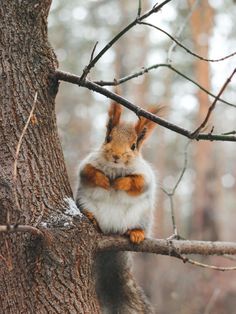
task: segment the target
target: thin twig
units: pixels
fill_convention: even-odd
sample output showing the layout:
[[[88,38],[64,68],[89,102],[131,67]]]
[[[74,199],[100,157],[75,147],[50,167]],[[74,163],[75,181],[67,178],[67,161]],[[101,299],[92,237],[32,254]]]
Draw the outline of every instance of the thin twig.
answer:
[[[193,265],[204,268],[212,269],[222,271],[229,271],[236,270],[236,266],[228,267],[226,267],[211,265],[199,262],[195,260],[193,260],[187,257],[184,257],[184,262],[187,262]]]
[[[192,136],[193,138],[199,134],[201,130],[205,127],[209,119],[211,114],[214,109],[217,102],[217,101],[224,91],[229,83],[236,72],[236,68],[235,68],[232,73],[229,77],[225,82],[219,92],[217,96],[214,100],[210,107],[209,107],[208,111],[204,120],[201,124],[196,130],[192,132]]]
[[[183,166],[178,179],[176,182],[176,183],[172,190],[172,195],[174,195],[186,171],[188,163],[188,149],[191,142],[191,140],[189,140],[186,144],[184,151],[184,161]]]
[[[170,193],[163,187],[161,187],[162,192],[166,194],[169,200],[170,205],[171,217],[173,231],[173,235],[172,235],[167,239],[171,239],[175,238],[173,239],[179,238],[179,233],[177,227],[175,216],[174,207],[174,202],[172,193]]]
[[[34,235],[40,236],[44,236],[43,235],[42,231],[35,227],[28,225],[20,225],[16,224],[14,225],[0,225],[0,233],[15,233],[22,232],[20,233],[28,232]]]
[[[97,40],[92,50],[91,56],[90,59],[90,63],[93,59],[94,55],[98,42]]]
[[[151,15],[157,12],[165,5],[172,0],[166,0],[161,3],[162,4],[157,5],[157,4],[153,6],[153,8],[144,14],[140,16],[133,21],[129,24],[116,35],[111,41],[107,43],[104,47],[89,63],[85,68],[80,78],[81,81],[85,80],[85,79],[90,71],[95,65],[99,60],[106,52],[108,50],[125,34],[132,28],[141,21],[145,19]]]
[[[191,144],[191,139],[190,141],[188,141],[185,147],[184,154],[184,161],[182,169],[178,178],[175,184],[171,190],[169,191],[168,191],[163,187],[161,187],[161,190],[166,194],[169,199],[170,205],[171,215],[173,231],[173,236],[171,236],[171,239],[174,235],[174,237],[178,238],[179,236],[175,216],[174,204],[174,200],[173,198],[178,187],[185,173],[187,168],[188,158],[188,149],[190,142]]]
[[[222,133],[222,135],[232,135],[236,134],[236,131],[235,130],[233,131]]]
[[[236,52],[234,52],[230,54],[225,56],[218,59],[209,59],[201,56],[193,52],[188,48],[182,44],[176,39],[171,35],[169,33],[162,29],[157,26],[150,23],[144,22],[139,21],[139,24],[145,25],[153,28],[165,34],[166,35],[179,46],[185,50],[186,52],[203,61],[212,62],[219,62],[227,59],[236,55]]]
[[[217,96],[213,94],[206,89],[190,78],[181,72],[171,65],[169,64],[164,63],[162,64],[155,64],[151,66],[147,67],[143,67],[141,70],[134,73],[126,76],[122,78],[113,80],[114,81],[94,81],[95,84],[102,86],[113,86],[121,84],[126,82],[132,79],[140,76],[145,74],[152,70],[156,69],[160,67],[166,67],[181,76],[195,85],[209,95],[214,98]],[[235,105],[224,100],[220,98],[218,100],[225,104],[230,106],[236,108],[236,105]]]
[[[66,72],[57,70],[54,74],[55,79],[71,83],[87,88],[105,96],[119,103],[135,113],[139,116],[142,116],[168,129],[184,136],[192,140],[192,132],[168,121],[141,108],[135,105],[124,98],[96,84],[86,79],[86,80],[81,81],[80,77]],[[236,136],[229,136],[210,133],[200,133],[193,139],[197,140],[220,141],[225,141],[236,142]]]
[[[34,98],[33,103],[29,116],[23,129],[17,144],[16,150],[14,163],[13,166],[13,180],[14,190],[15,202],[18,210],[20,211],[20,206],[17,193],[17,167],[18,159],[22,143],[23,139],[24,136],[26,132],[32,116],[36,105],[37,99],[37,93],[36,91]],[[11,223],[10,222],[9,212],[8,210],[7,217],[7,224]]]
[[[200,267],[205,268],[212,269],[220,271],[227,271],[236,270],[236,266],[230,267],[226,267],[211,265],[196,261],[196,260],[191,259],[184,255],[183,255],[177,250],[173,246],[173,240],[172,240],[168,242],[173,251],[175,251],[176,255],[174,256],[180,259],[185,263],[187,263]]]
[[[89,63],[91,63],[93,59],[94,55],[98,42],[97,40],[92,50]],[[82,80],[84,76],[85,77],[88,75],[89,71],[88,66],[85,66],[84,71],[83,69],[83,74],[82,74],[81,78]]]
[[[173,230],[173,235],[176,237],[180,236],[179,235],[176,222],[174,208],[174,204],[173,195],[167,195],[169,196],[170,204],[171,211],[171,215]]]
[[[138,6],[137,19],[139,19],[141,15],[142,7],[142,0],[138,0]]]
[[[193,13],[198,5],[199,5],[200,1],[201,0],[195,0],[195,1],[190,10],[188,14],[178,29],[177,34],[175,36],[176,39],[178,39],[184,30]],[[177,45],[176,41],[175,43],[174,41],[169,48],[167,55],[167,62],[170,63],[172,62],[171,57],[171,55]]]

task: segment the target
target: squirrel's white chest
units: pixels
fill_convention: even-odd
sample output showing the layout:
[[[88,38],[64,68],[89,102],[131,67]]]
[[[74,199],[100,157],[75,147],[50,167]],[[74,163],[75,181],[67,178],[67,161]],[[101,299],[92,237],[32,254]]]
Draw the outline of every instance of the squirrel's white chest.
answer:
[[[101,229],[105,233],[124,233],[129,229],[136,228],[140,228],[147,229],[147,222],[150,221],[150,218],[153,206],[152,201],[152,197],[148,191],[138,196],[129,196],[126,192],[122,191],[108,191],[98,187],[97,187],[84,191],[80,197],[80,201],[82,201],[83,206],[87,207],[86,209],[93,213],[96,218]]]

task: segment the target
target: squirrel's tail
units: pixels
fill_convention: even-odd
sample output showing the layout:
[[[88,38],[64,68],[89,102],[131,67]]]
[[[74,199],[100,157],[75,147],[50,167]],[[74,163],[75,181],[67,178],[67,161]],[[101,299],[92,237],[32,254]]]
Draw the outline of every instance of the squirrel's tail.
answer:
[[[150,314],[154,313],[143,292],[136,282],[131,272],[131,258],[130,253],[124,252],[115,252],[111,251],[101,253],[97,256],[95,269],[96,275],[96,288],[99,300],[101,304],[103,314]]]

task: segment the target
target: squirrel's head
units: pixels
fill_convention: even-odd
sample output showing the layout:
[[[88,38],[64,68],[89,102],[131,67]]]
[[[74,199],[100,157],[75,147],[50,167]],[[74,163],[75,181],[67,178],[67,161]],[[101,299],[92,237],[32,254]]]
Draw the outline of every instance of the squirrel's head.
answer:
[[[156,124],[153,122],[141,116],[135,124],[120,122],[120,119],[122,111],[122,107],[117,103],[112,103],[109,110],[108,115],[107,129],[105,141],[102,148],[103,154],[106,160],[113,163],[117,166],[126,166],[134,160],[136,156],[138,156],[145,140],[149,137]]]

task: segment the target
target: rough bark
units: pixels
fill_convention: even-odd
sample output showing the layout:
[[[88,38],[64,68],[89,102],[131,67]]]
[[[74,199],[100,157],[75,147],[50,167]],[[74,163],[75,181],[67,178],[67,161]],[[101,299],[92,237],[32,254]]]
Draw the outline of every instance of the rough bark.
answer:
[[[71,225],[64,227],[64,223],[70,218],[62,215],[66,205],[63,199],[72,195],[66,171],[60,143],[58,138],[54,105],[55,98],[58,86],[56,82],[50,79],[50,74],[54,72],[57,62],[54,54],[47,40],[47,17],[51,1],[12,1],[2,0],[0,8],[0,85],[1,89],[0,98],[0,169],[1,173],[0,180],[0,223],[5,224],[8,211],[11,223],[22,223],[38,226],[43,223],[47,223],[46,242],[27,234],[0,234],[1,249],[0,256],[0,305],[2,313],[99,313],[99,308],[95,292],[95,286],[92,277],[93,255],[93,244],[91,234],[95,232],[86,222],[81,220],[77,226]],[[13,179],[13,167],[17,145],[33,104],[33,99],[37,91],[38,97],[33,118],[28,127],[23,139],[17,163],[16,185]],[[17,198],[15,198],[15,186]]]

